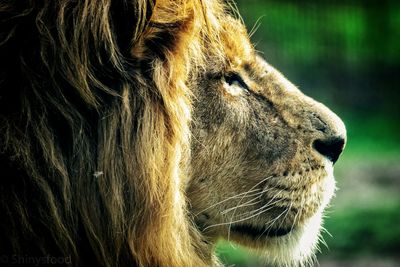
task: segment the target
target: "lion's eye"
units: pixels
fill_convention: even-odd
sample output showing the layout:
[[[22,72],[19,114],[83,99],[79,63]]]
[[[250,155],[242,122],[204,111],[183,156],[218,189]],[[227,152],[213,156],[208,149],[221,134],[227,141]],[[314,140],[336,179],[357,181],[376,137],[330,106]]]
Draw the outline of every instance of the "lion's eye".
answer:
[[[233,95],[238,95],[244,92],[248,92],[249,89],[247,85],[239,74],[235,73],[229,73],[225,75],[224,74],[223,79],[224,87],[228,93],[232,94]]]
[[[231,86],[237,86],[241,87],[246,90],[248,90],[248,86],[247,85],[239,74],[235,73],[230,73],[224,76],[224,78],[226,83]]]

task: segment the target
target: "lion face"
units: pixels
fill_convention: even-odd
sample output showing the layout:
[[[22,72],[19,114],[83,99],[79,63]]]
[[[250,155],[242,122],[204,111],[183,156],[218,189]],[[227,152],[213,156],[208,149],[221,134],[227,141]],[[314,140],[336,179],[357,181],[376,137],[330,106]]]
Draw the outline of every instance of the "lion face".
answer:
[[[232,240],[248,247],[260,249],[275,263],[287,264],[306,260],[311,256],[318,239],[323,209],[327,206],[334,192],[335,184],[332,167],[344,147],[346,134],[344,124],[336,115],[323,105],[304,95],[291,83],[257,54],[250,43],[245,29],[239,22],[228,19],[221,32],[225,58],[216,62],[211,61],[207,70],[200,78],[195,93],[192,130],[192,176],[187,189],[192,214],[197,226],[204,236],[205,241],[211,243],[220,237]]]

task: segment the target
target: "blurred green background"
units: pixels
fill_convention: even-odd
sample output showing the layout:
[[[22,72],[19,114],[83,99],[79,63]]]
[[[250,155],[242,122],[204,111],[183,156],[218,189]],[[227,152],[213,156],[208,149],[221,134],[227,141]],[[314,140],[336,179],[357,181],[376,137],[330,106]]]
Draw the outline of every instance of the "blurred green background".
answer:
[[[400,1],[344,0],[332,1],[258,0],[237,0],[238,8],[249,31],[254,27],[259,27],[252,36],[252,40],[268,62],[279,70],[305,93],[322,102],[336,112],[345,122],[348,133],[348,142],[344,153],[335,166],[335,175],[339,189],[327,213],[324,226],[331,233],[323,235],[328,246],[321,244],[318,258],[320,267],[346,266],[389,267],[400,266]],[[235,245],[222,241],[217,248],[217,252],[224,263],[228,266],[266,266],[258,257]]]

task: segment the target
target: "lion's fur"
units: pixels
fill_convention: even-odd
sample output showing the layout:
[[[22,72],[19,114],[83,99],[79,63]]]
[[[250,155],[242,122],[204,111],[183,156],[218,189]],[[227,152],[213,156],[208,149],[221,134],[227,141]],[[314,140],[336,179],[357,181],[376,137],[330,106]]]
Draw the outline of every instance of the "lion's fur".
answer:
[[[1,144],[0,223],[0,255],[72,256],[72,264],[97,264],[109,266],[128,264],[143,266],[201,266],[209,263],[210,259],[203,255],[198,235],[187,218],[185,203],[185,173],[189,152],[190,91],[187,86],[192,68],[201,68],[203,58],[202,51],[206,43],[218,45],[215,32],[218,25],[218,12],[223,9],[218,2],[193,0],[79,1],[19,1],[7,0],[0,3],[0,140]]]

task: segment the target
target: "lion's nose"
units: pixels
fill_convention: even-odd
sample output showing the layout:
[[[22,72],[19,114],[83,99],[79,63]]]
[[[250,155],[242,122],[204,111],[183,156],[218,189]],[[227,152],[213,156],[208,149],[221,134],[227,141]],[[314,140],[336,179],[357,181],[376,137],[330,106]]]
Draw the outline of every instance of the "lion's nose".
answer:
[[[344,148],[345,141],[345,137],[338,137],[340,136],[332,138],[324,139],[325,140],[318,139],[313,142],[313,145],[314,149],[327,158],[334,164],[338,159]]]

